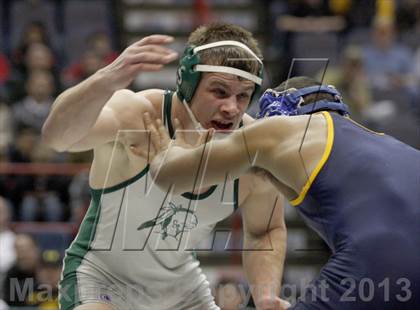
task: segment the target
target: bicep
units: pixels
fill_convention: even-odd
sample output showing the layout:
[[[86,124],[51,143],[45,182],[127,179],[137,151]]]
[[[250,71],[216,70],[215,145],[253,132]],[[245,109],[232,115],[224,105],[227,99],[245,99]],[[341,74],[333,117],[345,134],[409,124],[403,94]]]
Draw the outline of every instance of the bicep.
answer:
[[[258,236],[266,234],[269,231],[273,229],[286,229],[284,219],[284,196],[276,190],[267,177],[263,176],[252,175],[252,187],[250,192],[240,207],[243,219],[244,229],[245,236]]]
[[[117,119],[114,114],[113,110],[105,106],[101,112],[93,127],[89,130],[85,137],[76,143],[71,146],[67,151],[73,152],[77,152],[89,150],[115,140],[119,129],[119,123]]]
[[[141,93],[136,93],[126,90],[120,90],[114,94],[104,107],[98,117],[94,125],[90,129],[84,138],[72,145],[69,151],[81,151],[93,149],[110,142],[118,140],[124,144],[124,140],[135,140],[139,137],[142,139],[137,139],[142,141],[146,138],[144,134],[137,134],[134,130],[144,130],[143,117],[143,113],[147,111],[154,114],[152,103]]]

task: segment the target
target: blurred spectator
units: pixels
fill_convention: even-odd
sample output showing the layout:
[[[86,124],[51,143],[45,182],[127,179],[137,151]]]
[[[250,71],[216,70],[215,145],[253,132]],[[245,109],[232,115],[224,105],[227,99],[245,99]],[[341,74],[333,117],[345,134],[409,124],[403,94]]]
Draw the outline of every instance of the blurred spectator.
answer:
[[[98,56],[103,60],[106,65],[109,64],[117,58],[118,54],[117,52],[112,49],[111,43],[107,34],[103,32],[94,32],[88,39],[88,49],[91,50]]]
[[[0,194],[4,195],[13,203],[15,211],[14,218],[18,220],[33,221],[61,221],[66,213],[64,206],[63,201],[68,201],[68,190],[69,178],[65,176],[31,175],[15,175],[0,175]],[[56,162],[60,155],[56,153],[41,143],[39,143],[39,130],[32,127],[29,127],[21,123],[17,128],[15,143],[9,146],[6,159],[11,162],[16,163],[35,163]]]
[[[35,287],[37,287],[35,276],[36,276],[36,271],[39,265],[39,249],[35,240],[31,235],[25,234],[17,234],[15,239],[16,261],[14,265],[7,272],[6,277],[3,283],[3,300],[10,306],[17,307],[32,306],[28,301],[29,293],[33,291]]]
[[[0,310],[8,310],[10,309],[6,303],[0,298]]]
[[[63,76],[63,83],[65,87],[71,87],[85,79],[95,72],[101,68],[105,66],[106,63],[92,50],[88,50],[84,52],[84,53],[80,62],[76,63],[68,68],[68,69],[64,71]]]
[[[13,52],[13,61],[15,66],[20,70],[25,66],[25,61],[29,48],[34,44],[40,44],[47,47],[51,52],[53,48],[52,48],[49,36],[47,32],[46,26],[40,21],[33,21],[27,24],[22,33],[19,44]]]
[[[52,186],[52,182],[54,182],[54,178],[46,176],[35,176],[32,190],[24,192],[24,195],[21,206],[21,220],[26,221],[62,221],[64,208],[56,190],[56,186]]]
[[[281,31],[300,32],[335,32],[343,30],[346,26],[345,20],[342,16],[336,15],[334,16],[332,11],[330,9],[328,0],[288,0],[288,12],[290,13],[279,17],[277,21],[277,26]]]
[[[33,293],[29,296],[28,301],[31,305],[36,306],[38,310],[54,310],[58,309],[58,283],[60,279],[62,265],[61,263],[62,259],[57,250],[45,250],[41,256],[41,262],[36,274],[36,283],[38,284]]]
[[[13,133],[13,123],[12,114],[10,109],[2,99],[0,94],[0,162],[5,161],[6,159],[6,153],[8,147],[12,141]]]
[[[15,239],[15,235],[10,229],[11,212],[9,203],[2,197],[0,195],[0,283],[2,283],[6,273],[14,263],[16,258],[16,255],[14,247]],[[0,296],[2,296],[1,291],[2,287],[0,287]]]
[[[276,46],[283,44],[284,58],[288,60],[285,64],[289,67],[295,57],[300,59],[293,63],[293,74],[313,76],[325,65],[325,60],[317,60],[307,61],[302,59],[320,58],[329,59],[330,63],[334,62],[337,58],[339,50],[339,40],[340,34],[346,29],[346,22],[344,17],[340,15],[334,15],[330,8],[328,0],[289,0],[287,10],[277,18],[276,26],[283,36],[275,38],[275,40],[280,40],[280,44]]]
[[[349,7],[347,7],[341,11],[345,14],[348,26],[348,29],[354,29],[367,28],[371,25],[373,16],[375,16],[375,12],[378,0],[329,0],[334,9],[337,6],[343,5],[346,6],[346,4],[341,4],[344,2],[349,2]]]
[[[55,67],[54,58],[52,51],[49,47],[41,43],[34,43],[28,46],[22,66],[14,68],[7,84],[9,91],[9,97],[11,102],[21,99],[25,94],[25,84],[32,72],[39,71],[48,71],[53,76],[54,96],[59,91],[61,87],[57,68]]]
[[[16,128],[17,127],[25,126],[26,127],[33,128],[38,135],[40,135],[43,123],[44,123],[47,117],[54,100],[53,93],[54,95],[54,82],[51,73],[47,71],[36,70],[31,72],[26,83],[26,96],[22,101],[18,102],[13,105],[13,115]]]
[[[403,45],[396,42],[396,32],[393,20],[389,18],[382,18],[378,17],[374,21],[371,32],[372,38],[372,44],[364,48],[364,58],[366,69],[373,87],[376,91],[390,90],[394,91],[399,90],[409,90],[412,80],[412,56],[408,48]]]
[[[415,70],[415,74],[417,81],[417,87],[420,88],[420,45],[419,48],[418,48],[414,58]]]
[[[221,310],[229,310],[246,309],[247,303],[246,296],[250,296],[247,291],[247,287],[238,279],[234,277],[230,277],[226,276],[219,279],[215,286],[215,303],[219,306]]]
[[[398,29],[401,32],[409,31],[410,32],[415,31],[420,32],[420,2],[417,0],[399,0],[396,15],[396,21]]]
[[[1,52],[0,54],[0,89],[3,88],[4,84],[9,77],[10,72],[10,68],[9,63],[6,57]]]
[[[67,87],[72,86],[83,80],[101,68],[109,64],[118,57],[118,53],[113,50],[108,36],[102,32],[95,32],[87,38],[87,49],[80,60],[69,66],[63,73],[63,84]]]
[[[318,79],[324,83],[334,85],[342,94],[344,102],[349,105],[351,116],[354,119],[358,121],[363,122],[364,113],[371,103],[371,93],[369,80],[364,69],[362,51],[357,47],[351,46],[346,48],[343,52],[341,63],[337,66],[328,67],[324,75],[323,71],[318,74]]]
[[[74,176],[70,184],[69,189],[70,199],[71,219],[75,224],[79,225],[82,221],[85,214],[90,203],[91,197],[90,189],[89,184],[89,177],[88,172],[84,171]]]
[[[68,183],[65,177],[57,176],[37,175],[32,177],[33,182],[31,188],[27,188],[23,195],[22,203],[20,207],[21,211],[21,215],[20,219],[24,221],[61,221],[63,217],[64,206],[59,196],[60,192],[66,192]],[[37,144],[35,148],[32,151],[30,157],[31,162],[36,163],[49,163],[54,162],[56,153],[43,144]]]
[[[31,162],[31,155],[33,150],[34,150],[39,138],[36,129],[20,124],[16,129],[16,137],[13,144],[9,146],[7,157],[8,161],[13,162],[27,163]]]
[[[8,175],[0,174],[0,194],[8,199],[13,204],[13,219],[18,220],[20,211],[19,208],[25,191],[30,190],[33,186],[34,178],[30,175]],[[13,143],[9,145],[7,149],[5,161],[20,163],[27,163],[31,162],[31,151],[34,149],[38,139],[37,133],[33,129],[22,126],[17,128],[16,136]]]

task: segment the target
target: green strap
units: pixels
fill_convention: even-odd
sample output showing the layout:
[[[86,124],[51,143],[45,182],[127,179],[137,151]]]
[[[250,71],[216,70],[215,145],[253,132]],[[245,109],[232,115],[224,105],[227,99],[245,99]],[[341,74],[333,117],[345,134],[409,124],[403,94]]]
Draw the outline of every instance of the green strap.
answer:
[[[163,110],[164,108],[164,121],[163,119],[164,124],[168,129],[170,137],[173,138],[174,136],[174,131],[171,119],[172,99],[173,95],[173,91],[169,90],[166,90],[164,94],[164,105]]]
[[[238,209],[239,201],[239,178],[238,178],[234,180],[234,210]],[[239,125],[239,128],[243,127],[243,122],[242,119]]]
[[[171,117],[172,103],[173,91],[169,90],[165,90],[164,97],[164,105],[163,109],[164,113],[164,118],[163,120],[164,124],[168,129],[170,137],[173,138],[175,134],[172,123]],[[211,195],[214,191],[218,185],[213,185],[215,186],[211,186],[207,192],[198,195],[191,193],[187,192],[182,194],[183,197],[192,200],[199,200],[204,199]],[[239,179],[234,179],[234,210],[238,209]],[[241,120],[239,127],[243,127],[243,121]]]

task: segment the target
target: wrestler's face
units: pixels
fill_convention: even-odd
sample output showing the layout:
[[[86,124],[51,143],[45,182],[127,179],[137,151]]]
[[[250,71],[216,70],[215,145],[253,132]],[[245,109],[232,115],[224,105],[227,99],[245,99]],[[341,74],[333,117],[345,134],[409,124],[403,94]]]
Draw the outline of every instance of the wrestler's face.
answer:
[[[191,102],[191,110],[204,128],[213,128],[219,131],[227,133],[237,128],[250,102],[251,96],[256,85],[251,81],[243,79],[231,74],[219,73],[204,73],[199,84],[197,89]]]

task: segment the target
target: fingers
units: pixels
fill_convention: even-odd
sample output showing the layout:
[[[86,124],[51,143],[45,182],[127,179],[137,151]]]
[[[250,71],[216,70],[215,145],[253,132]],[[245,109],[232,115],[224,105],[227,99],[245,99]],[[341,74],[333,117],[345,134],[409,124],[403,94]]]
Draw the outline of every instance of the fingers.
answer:
[[[149,46],[134,47],[129,50],[127,57],[130,63],[137,63],[141,62],[146,63],[165,64],[174,60],[178,58],[178,53],[171,49],[160,46],[154,45],[147,45]]]
[[[176,52],[173,49],[169,48],[159,45],[151,44],[152,45],[140,46],[135,46],[131,48],[132,51],[136,53],[147,52],[152,52],[161,54],[166,55]]]
[[[168,54],[163,54],[151,52],[142,52],[138,54],[134,54],[127,57],[128,62],[132,64],[140,63],[159,64],[166,64],[176,59],[177,59],[178,55],[176,52]]]
[[[174,50],[161,45],[169,43],[173,41],[173,37],[162,35],[151,35],[153,36],[146,37],[141,40],[136,42],[128,47],[119,57],[120,63],[123,68],[127,68],[134,74],[140,71],[147,71],[152,72],[161,70],[163,66],[177,59],[179,54]]]
[[[157,127],[160,137],[161,144],[165,145],[165,146],[169,144],[171,139],[170,138],[168,133],[165,127],[160,119],[157,119],[156,122]]]
[[[280,301],[280,305],[281,305],[283,309],[287,309],[291,307],[291,305],[288,301],[281,299]]]
[[[143,46],[141,45],[154,44],[166,44],[170,43],[174,41],[174,37],[166,35],[162,35],[156,34],[154,35],[152,35],[145,37],[138,41],[134,43],[134,45]]]
[[[206,143],[211,140],[215,131],[213,128],[210,128],[210,129],[206,131],[200,132],[200,136],[195,146],[199,146]]]
[[[176,117],[174,120],[174,127],[176,134],[176,139],[178,143],[185,143],[185,131],[180,122]]]
[[[170,36],[162,35],[151,35],[140,40],[134,43],[127,48],[125,50],[110,66],[110,71],[123,72],[128,73],[128,76],[123,74],[123,80],[126,76],[127,82],[124,80],[124,84],[130,83],[137,73],[144,71],[152,72],[161,70],[163,66],[177,59],[178,57],[178,53],[172,49],[171,49],[162,45],[173,42],[174,38]]]
[[[156,47],[143,47],[141,48],[135,48],[127,50],[125,56],[125,60],[126,64],[148,63],[153,64],[165,64],[177,59],[178,55],[175,51],[168,49],[160,49]]]
[[[150,150],[151,154],[148,158],[153,161],[153,157],[167,149],[171,142],[169,135],[165,127],[160,119],[152,119],[149,113],[145,112],[143,117],[144,121],[145,129],[149,131],[150,142],[154,150]]]
[[[186,136],[186,132],[188,132],[182,126],[178,119],[174,119],[174,127],[176,134],[176,145],[188,148],[196,147],[206,143],[211,140],[215,131],[212,127],[208,130],[200,130],[202,131],[193,130],[194,133],[199,135],[199,136],[195,143],[187,142]]]
[[[156,153],[160,152],[161,146],[160,135],[150,116],[149,112],[145,112],[143,117],[144,121],[145,129],[149,131],[150,133],[150,141]]]
[[[283,310],[287,309],[292,306],[291,305],[288,301],[281,299],[278,297],[267,297],[269,298],[264,298],[258,302],[257,309],[264,310]]]
[[[161,44],[167,44],[173,42],[174,40],[173,36],[161,35],[153,35],[146,37],[137,42],[132,45],[136,50],[136,54],[146,53],[148,52],[155,55],[159,55],[161,63],[166,63],[170,62],[174,60],[178,57],[178,53],[173,50],[160,45]],[[144,57],[152,57],[149,53],[148,55],[144,55]],[[136,63],[139,60],[134,60]],[[145,59],[146,63],[148,61]]]
[[[163,66],[162,64],[149,64],[139,63],[141,64],[134,65],[132,68],[132,70],[136,72],[138,71],[153,72],[161,70]]]

